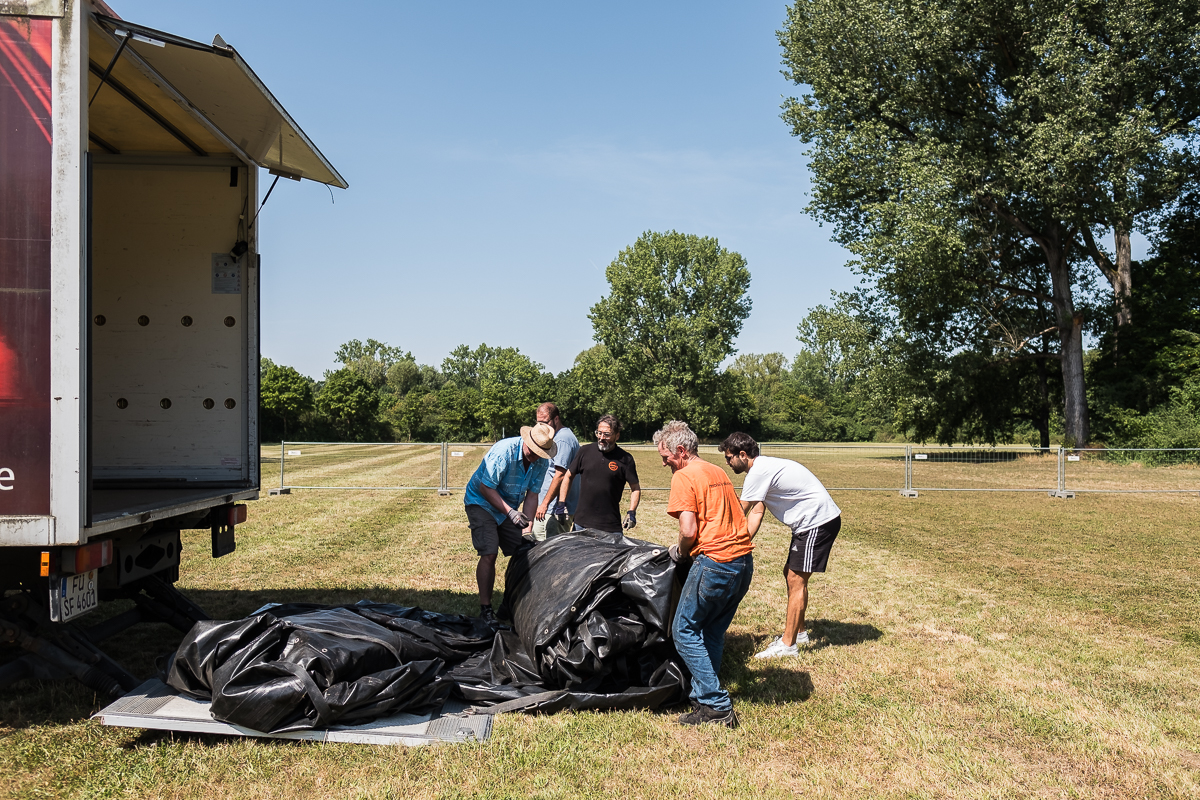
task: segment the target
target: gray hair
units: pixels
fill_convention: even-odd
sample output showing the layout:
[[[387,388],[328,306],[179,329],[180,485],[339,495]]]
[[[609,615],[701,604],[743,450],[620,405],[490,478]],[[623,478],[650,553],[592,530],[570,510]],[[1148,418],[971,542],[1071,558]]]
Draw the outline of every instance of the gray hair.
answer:
[[[657,445],[662,442],[670,452],[674,452],[681,445],[688,452],[692,454],[698,454],[698,437],[684,421],[673,420],[664,424],[661,430],[654,433],[652,441]]]
[[[622,430],[622,426],[619,420],[613,414],[605,414],[600,417],[596,424],[597,428],[602,424],[608,424],[612,433],[619,435]]]

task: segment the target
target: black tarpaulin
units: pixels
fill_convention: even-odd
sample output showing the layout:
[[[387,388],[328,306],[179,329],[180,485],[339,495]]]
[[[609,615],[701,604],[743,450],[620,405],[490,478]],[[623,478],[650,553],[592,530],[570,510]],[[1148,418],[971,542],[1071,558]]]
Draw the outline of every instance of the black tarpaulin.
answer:
[[[478,705],[503,703],[499,710],[553,711],[568,708],[614,709],[655,708],[684,700],[688,682],[669,638],[675,568],[665,547],[595,530],[552,538],[511,558],[507,571],[505,601],[512,611],[513,630],[499,632],[489,653],[476,655],[453,669],[450,674],[460,696]]]
[[[306,604],[278,605],[248,618],[230,622],[203,621],[195,624],[168,664],[166,682],[181,693],[210,702],[214,719],[266,732],[275,733],[366,721],[388,712],[424,713],[438,709],[451,691],[451,685],[439,678],[448,661],[460,661],[474,651],[490,647],[494,632],[479,620],[457,615],[430,614],[419,609],[369,602],[334,608]]]
[[[613,534],[586,531],[554,538],[521,551],[508,562],[505,603],[512,613],[512,629],[496,632],[478,619],[368,601],[338,608],[299,603],[272,607],[240,621],[197,623],[167,665],[166,682],[176,690],[210,702],[214,719],[266,732],[281,732],[361,722],[386,713],[432,711],[452,693],[485,712],[655,708],[684,700],[688,681],[668,636],[676,573],[666,548]]]

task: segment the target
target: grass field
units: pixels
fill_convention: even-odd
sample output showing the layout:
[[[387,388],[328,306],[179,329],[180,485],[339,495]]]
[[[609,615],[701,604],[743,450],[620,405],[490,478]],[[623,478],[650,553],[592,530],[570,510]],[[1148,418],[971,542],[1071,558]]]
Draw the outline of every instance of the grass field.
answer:
[[[743,722],[740,730],[680,728],[671,713],[569,713],[545,717],[501,716],[488,743],[411,749],[244,740],[103,728],[87,719],[100,706],[91,692],[70,684],[27,684],[0,693],[0,795],[15,797],[290,798],[305,797],[786,797],[1196,797],[1200,792],[1200,592],[1197,588],[1200,500],[1194,496],[1091,495],[1068,501],[1018,494],[937,494],[906,501],[892,493],[834,493],[846,520],[827,574],[813,578],[809,626],[818,644],[798,659],[761,663],[750,656],[782,627],[785,530],[772,520],[757,539],[755,581],[731,628],[722,674]],[[186,532],[182,588],[215,616],[242,616],[268,601],[346,602],[369,598],[474,614],[474,564],[459,495],[441,499],[431,492],[308,492],[251,502],[249,522],[238,528],[238,551],[216,562],[207,556],[207,532]],[[141,676],[152,674],[154,657],[173,649],[180,635],[162,625],[112,639],[110,651]],[[639,514],[639,536],[664,543],[675,536],[662,493],[649,493]]]

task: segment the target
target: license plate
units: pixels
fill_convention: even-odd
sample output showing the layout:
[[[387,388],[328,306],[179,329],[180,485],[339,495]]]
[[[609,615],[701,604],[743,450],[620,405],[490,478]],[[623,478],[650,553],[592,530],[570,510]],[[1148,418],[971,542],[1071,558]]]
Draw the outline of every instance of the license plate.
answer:
[[[67,622],[98,607],[97,570],[93,569],[89,572],[72,575],[51,576],[50,585],[51,619],[56,622]]]

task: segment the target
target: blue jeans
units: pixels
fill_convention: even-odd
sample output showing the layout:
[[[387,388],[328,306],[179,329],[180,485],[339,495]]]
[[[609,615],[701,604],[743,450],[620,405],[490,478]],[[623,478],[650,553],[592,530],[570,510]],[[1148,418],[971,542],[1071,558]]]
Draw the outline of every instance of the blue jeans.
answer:
[[[727,563],[717,562],[703,555],[696,557],[683,587],[673,625],[673,633],[676,650],[692,674],[691,697],[700,703],[722,711],[730,709],[732,704],[727,692],[720,687],[718,676],[726,631],[750,585],[753,573],[753,556],[748,554]]]

